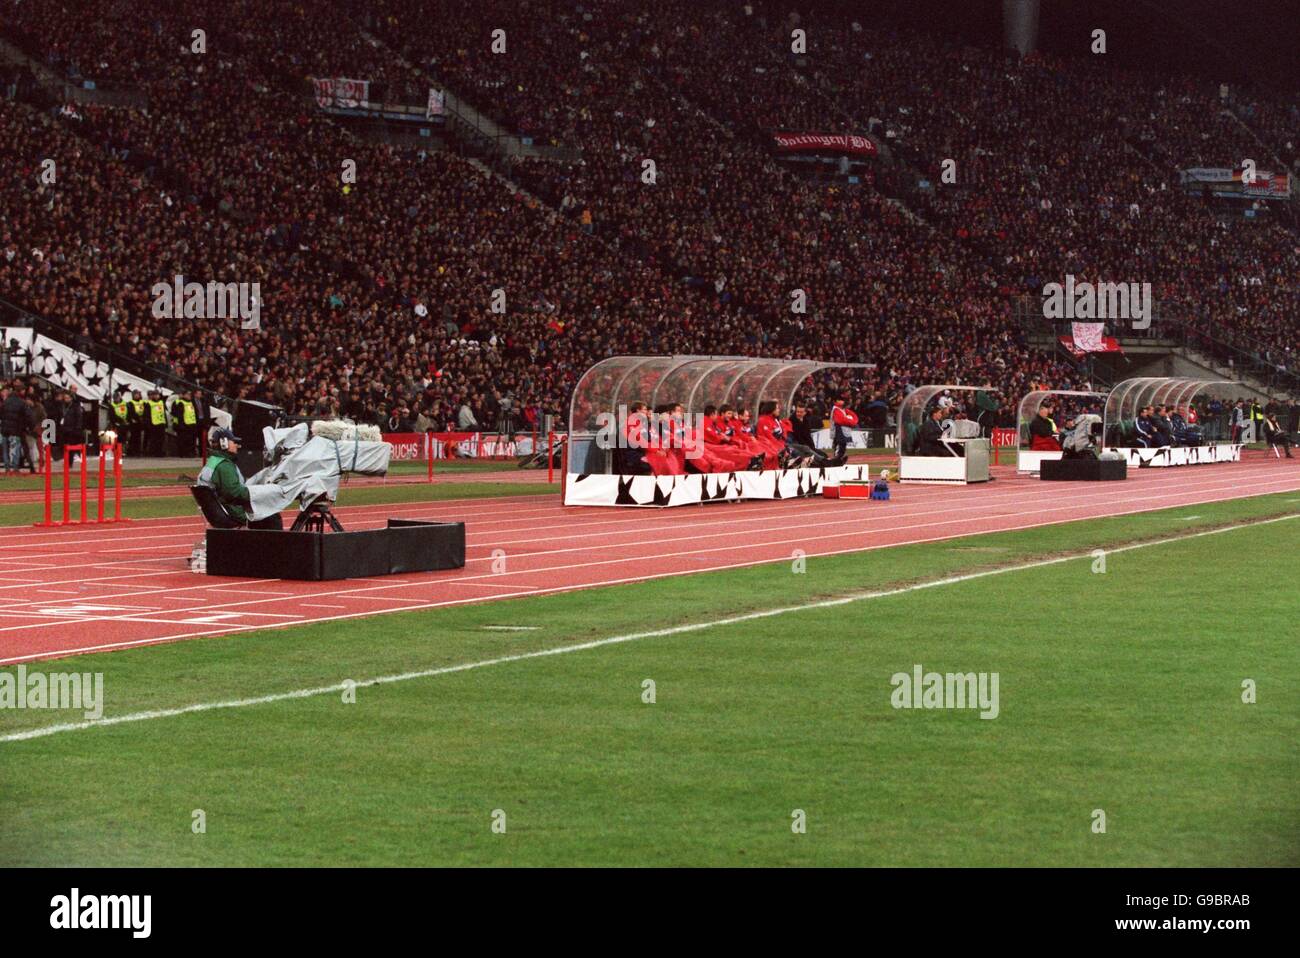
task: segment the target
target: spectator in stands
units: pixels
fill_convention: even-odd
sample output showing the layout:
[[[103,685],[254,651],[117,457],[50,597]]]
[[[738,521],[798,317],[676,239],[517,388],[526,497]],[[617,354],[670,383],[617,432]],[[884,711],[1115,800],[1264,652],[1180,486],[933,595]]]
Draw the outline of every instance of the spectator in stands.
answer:
[[[460,406],[457,415],[457,428],[461,431],[476,431],[480,428],[478,420],[470,404],[469,398],[467,396]]]

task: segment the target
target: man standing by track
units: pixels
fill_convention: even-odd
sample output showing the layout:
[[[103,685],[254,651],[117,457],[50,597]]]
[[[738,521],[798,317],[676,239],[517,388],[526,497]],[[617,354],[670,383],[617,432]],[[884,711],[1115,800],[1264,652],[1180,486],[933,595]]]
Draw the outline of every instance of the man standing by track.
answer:
[[[846,457],[850,434],[849,430],[858,425],[858,415],[847,406],[848,395],[846,394],[835,400],[831,416],[832,450],[831,459],[840,460]]]
[[[139,389],[134,389],[129,403],[128,418],[130,430],[129,437],[129,446],[131,454],[142,458],[145,454],[145,425],[147,417],[147,408]]]
[[[28,423],[28,406],[17,389],[6,386],[0,393],[0,440],[3,444],[3,456],[6,475],[16,474],[19,470],[23,439]]]
[[[164,455],[164,442],[166,430],[166,411],[160,392],[156,389],[150,391],[149,400],[145,403],[146,411],[146,435],[147,455],[154,457],[160,457]]]

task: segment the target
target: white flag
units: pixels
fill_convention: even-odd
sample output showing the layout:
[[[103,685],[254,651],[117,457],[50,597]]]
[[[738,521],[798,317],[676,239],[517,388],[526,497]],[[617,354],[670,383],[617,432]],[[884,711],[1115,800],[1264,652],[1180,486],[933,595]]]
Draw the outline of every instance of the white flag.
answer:
[[[1107,350],[1103,341],[1104,323],[1091,323],[1073,322],[1072,327],[1072,336],[1076,349],[1083,352],[1102,351]]]

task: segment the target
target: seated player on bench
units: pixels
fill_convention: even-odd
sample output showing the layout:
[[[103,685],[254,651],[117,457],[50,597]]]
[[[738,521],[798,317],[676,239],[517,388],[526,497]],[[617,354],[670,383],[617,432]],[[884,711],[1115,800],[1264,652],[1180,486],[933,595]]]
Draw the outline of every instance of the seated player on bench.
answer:
[[[1190,422],[1185,418],[1181,409],[1175,408],[1171,412],[1169,418],[1171,424],[1173,438],[1177,445],[1184,446],[1197,446],[1203,444],[1203,433],[1199,426]]]
[[[824,467],[843,464],[847,457],[847,443],[838,451],[835,458],[831,459],[811,445],[798,441],[795,436],[795,424],[790,418],[780,418],[782,432],[785,440],[786,460],[787,467]]]
[[[955,456],[954,452],[942,442],[944,431],[941,421],[944,413],[944,407],[937,405],[931,409],[928,417],[921,427],[919,433],[917,455],[922,456]]]
[[[648,475],[654,473],[646,455],[649,442],[649,417],[647,405],[641,401],[633,401],[629,407],[629,413],[625,425],[625,447],[616,450],[616,458],[618,462],[618,470],[621,475]]]
[[[1174,434],[1174,427],[1168,416],[1166,406],[1159,406],[1154,411],[1151,418],[1157,432],[1159,446],[1170,446],[1177,445]]]
[[[1167,444],[1167,442],[1162,442],[1160,433],[1155,424],[1152,407],[1146,406],[1141,409],[1135,423],[1136,440],[1139,446],[1145,448],[1158,448]]]
[[[780,418],[777,403],[771,400],[764,400],[759,403],[759,417],[754,430],[755,438],[769,456],[776,458],[776,464],[784,468],[791,461],[783,422]]]
[[[1031,441],[1030,450],[1035,451],[1048,451],[1053,452],[1061,450],[1061,442],[1055,422],[1051,419],[1054,408],[1050,402],[1043,402],[1029,426]]]
[[[1291,448],[1293,444],[1291,437],[1279,423],[1275,414],[1265,414],[1263,425],[1264,439],[1273,450],[1276,457],[1279,447],[1285,451],[1286,458],[1296,458],[1292,455]]]
[[[716,406],[707,404],[704,411],[703,437],[706,451],[716,460],[725,463],[728,467],[728,471],[738,471],[762,469],[762,455],[749,453],[735,441],[732,429],[723,422]]]
[[[246,509],[250,507],[250,495],[235,461],[241,441],[229,428],[218,428],[212,433],[209,457],[199,475],[198,484],[214,489],[218,499],[231,518],[253,529],[284,530],[282,516],[278,512],[257,521],[250,521]]]

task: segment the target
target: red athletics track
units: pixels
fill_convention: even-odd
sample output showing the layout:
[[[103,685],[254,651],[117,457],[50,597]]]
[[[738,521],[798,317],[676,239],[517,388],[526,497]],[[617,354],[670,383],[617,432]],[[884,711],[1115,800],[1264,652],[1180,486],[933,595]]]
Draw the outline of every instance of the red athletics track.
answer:
[[[650,510],[561,507],[553,496],[343,507],[337,512],[348,529],[382,527],[386,516],[462,520],[467,524],[468,561],[465,570],[316,583],[195,575],[185,568],[188,555],[205,528],[199,518],[138,520],[122,526],[0,529],[0,664],[321,621],[548,593],[789,559],[796,548],[811,557],[1280,492],[1300,491],[1300,463],[1254,456],[1242,463],[1133,471],[1125,484],[1048,484],[999,468],[997,483],[965,487],[896,485],[892,502],[809,499]],[[493,550],[505,551],[505,571],[493,573]],[[511,624],[513,610],[503,605],[500,624]]]

